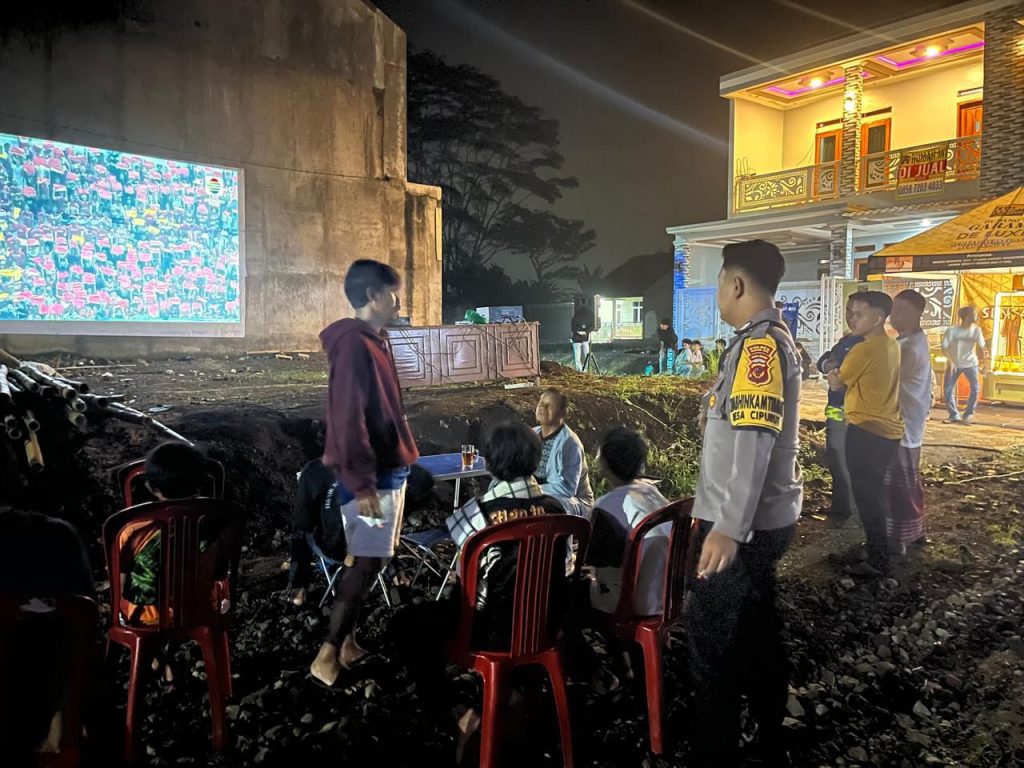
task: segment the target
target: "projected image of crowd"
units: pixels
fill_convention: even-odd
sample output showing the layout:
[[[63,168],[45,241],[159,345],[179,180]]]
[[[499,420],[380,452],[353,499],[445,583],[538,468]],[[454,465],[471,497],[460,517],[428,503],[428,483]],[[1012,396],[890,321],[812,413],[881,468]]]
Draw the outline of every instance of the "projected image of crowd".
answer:
[[[181,162],[0,134],[0,320],[147,321],[240,322],[238,172]]]

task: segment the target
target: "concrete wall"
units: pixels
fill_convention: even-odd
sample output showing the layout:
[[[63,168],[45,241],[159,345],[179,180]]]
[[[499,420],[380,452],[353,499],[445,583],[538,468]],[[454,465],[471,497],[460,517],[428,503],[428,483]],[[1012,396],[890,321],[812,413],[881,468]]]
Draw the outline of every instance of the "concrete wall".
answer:
[[[0,93],[4,94],[0,131],[178,159],[240,167],[244,175],[245,338],[204,340],[163,338],[0,336],[0,344],[16,352],[59,350],[114,356],[192,351],[206,352],[283,348],[318,348],[317,334],[326,324],[349,313],[341,282],[351,260],[369,257],[394,265],[405,277],[404,311],[417,325],[441,322],[440,190],[406,184],[406,41],[404,32],[364,0],[180,0],[174,3],[140,0],[127,16],[33,38],[8,29],[0,43]]]
[[[784,117],[782,169],[803,167],[815,164],[815,141],[818,124],[832,121],[840,121],[843,115],[842,96],[841,92],[797,108],[787,110]],[[834,126],[830,126],[828,130],[838,130],[842,125],[838,122]]]
[[[865,123],[891,116],[891,147],[895,149],[948,140],[956,138],[958,127],[957,102],[978,100],[978,95],[965,99],[958,99],[958,92],[983,86],[983,62],[977,59],[963,64],[941,68],[922,76],[900,80],[872,87],[869,79],[865,84],[863,110],[866,113],[891,107],[891,114],[864,118]]]
[[[735,162],[739,164],[745,161],[751,173],[764,174],[782,170],[784,111],[742,99],[735,99],[733,113],[734,125],[734,152]],[[736,173],[738,169],[734,168],[731,172]]]

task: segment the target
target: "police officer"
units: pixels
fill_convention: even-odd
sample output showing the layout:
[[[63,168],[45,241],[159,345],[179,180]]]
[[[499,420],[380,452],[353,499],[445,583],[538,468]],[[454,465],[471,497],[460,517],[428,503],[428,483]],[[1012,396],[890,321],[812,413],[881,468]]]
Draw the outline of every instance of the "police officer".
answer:
[[[706,397],[703,453],[693,516],[699,520],[700,554],[688,615],[691,664],[698,691],[698,729],[693,742],[699,765],[730,768],[739,764],[740,699],[746,693],[757,732],[754,747],[762,765],[778,768],[790,764],[780,739],[788,689],[788,665],[781,639],[781,627],[776,606],[776,565],[794,536],[802,502],[802,477],[797,463],[801,366],[794,340],[773,299],[786,267],[779,248],[763,240],[725,245],[717,297],[721,317],[738,331],[722,357],[721,374]]]

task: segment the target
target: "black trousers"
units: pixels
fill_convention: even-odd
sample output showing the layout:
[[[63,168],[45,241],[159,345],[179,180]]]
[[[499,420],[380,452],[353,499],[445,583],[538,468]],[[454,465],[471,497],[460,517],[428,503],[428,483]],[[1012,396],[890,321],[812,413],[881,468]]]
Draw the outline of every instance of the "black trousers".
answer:
[[[869,564],[883,572],[887,572],[889,563],[885,500],[885,476],[896,456],[900,441],[881,437],[851,423],[847,428],[846,457],[853,493],[866,538]]]
[[[739,546],[737,558],[727,570],[705,579],[695,579],[687,617],[691,668],[697,691],[698,712],[692,737],[697,767],[734,768],[739,762],[741,695],[747,694],[751,716],[758,725],[759,736],[767,745],[778,745],[788,697],[789,666],[782,642],[781,623],[776,604],[776,566],[795,535],[795,525],[781,529],[755,532],[750,541]],[[704,521],[700,525],[701,541],[710,531],[713,524]]]
[[[846,460],[846,436],[849,425],[844,421],[837,421],[829,418],[826,423],[826,460],[833,481],[831,510],[830,517],[839,520],[844,520],[857,511],[850,483],[849,471]]]

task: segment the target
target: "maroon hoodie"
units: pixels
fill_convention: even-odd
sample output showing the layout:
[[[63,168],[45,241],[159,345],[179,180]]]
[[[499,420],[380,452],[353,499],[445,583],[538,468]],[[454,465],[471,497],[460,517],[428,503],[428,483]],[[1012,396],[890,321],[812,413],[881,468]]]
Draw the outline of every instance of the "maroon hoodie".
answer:
[[[326,420],[327,429],[323,464],[334,469],[344,487],[357,497],[376,492],[378,472],[411,465],[418,459],[419,453],[405,416],[398,377],[386,337],[363,320],[349,318],[336,321],[321,332],[320,337],[329,361],[328,401]]]

